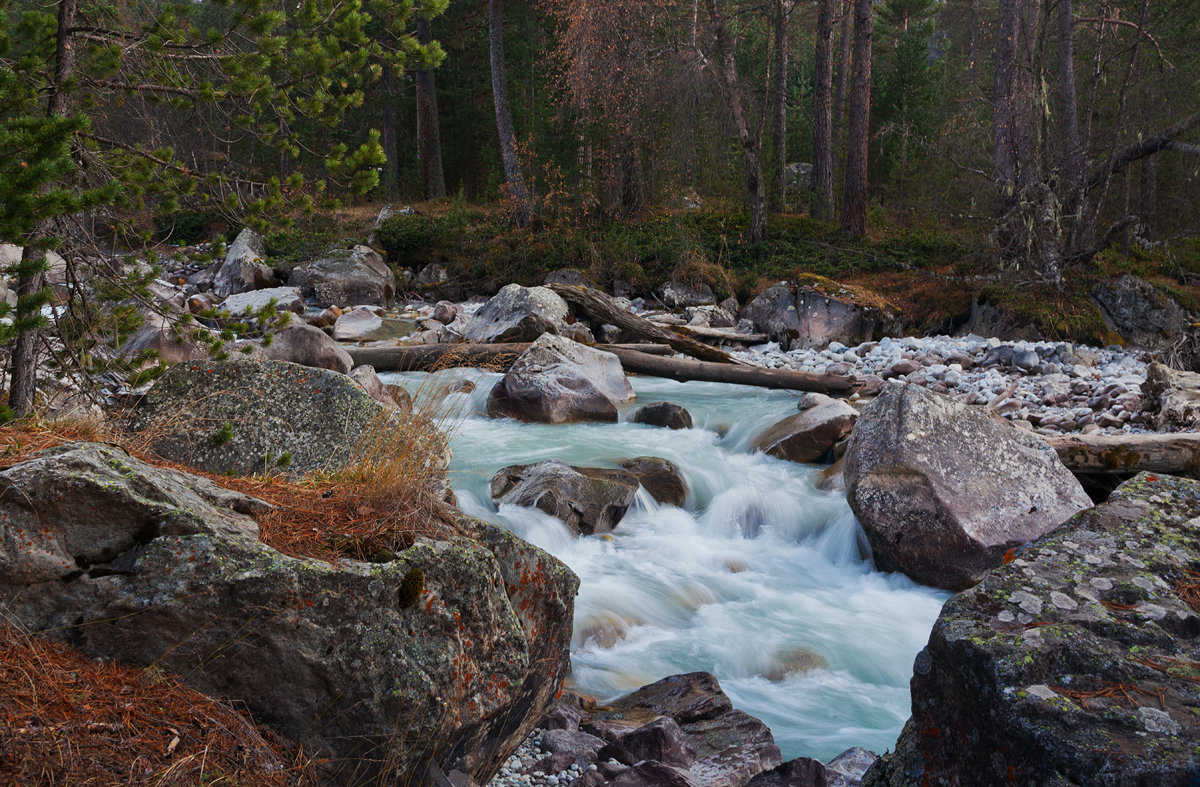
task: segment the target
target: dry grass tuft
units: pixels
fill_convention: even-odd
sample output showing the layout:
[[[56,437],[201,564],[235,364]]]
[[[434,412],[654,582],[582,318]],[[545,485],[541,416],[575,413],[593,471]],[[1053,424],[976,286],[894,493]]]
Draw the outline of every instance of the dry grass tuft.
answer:
[[[1185,571],[1185,579],[1177,580],[1174,584],[1174,588],[1176,595],[1198,613],[1200,613],[1200,573],[1189,571]]]
[[[158,785],[177,784],[286,785],[316,783],[306,758],[292,755],[272,734],[256,726],[239,711],[189,688],[151,668],[137,669],[91,660],[65,646],[27,635],[4,620],[0,622],[0,779],[10,784],[77,785]]]
[[[1155,691],[1151,692],[1132,684],[1122,683],[1101,684],[1097,689],[1087,690],[1070,689],[1065,687],[1050,686],[1055,692],[1073,700],[1083,708],[1088,710],[1092,709],[1088,701],[1099,698],[1109,699],[1119,704],[1123,701],[1135,710],[1143,705],[1137,698],[1156,700],[1161,708],[1165,710],[1165,702],[1164,689],[1160,688]]]

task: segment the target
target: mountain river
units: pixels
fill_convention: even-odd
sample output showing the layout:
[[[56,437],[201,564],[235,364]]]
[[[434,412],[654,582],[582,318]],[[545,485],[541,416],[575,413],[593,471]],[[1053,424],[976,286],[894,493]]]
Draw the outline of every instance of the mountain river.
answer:
[[[418,402],[435,393],[444,409],[454,455],[450,479],[462,510],[507,528],[558,557],[580,575],[572,647],[572,688],[606,701],[671,674],[702,670],[714,673],[736,706],[769,725],[786,761],[802,755],[827,760],[853,745],[881,752],[891,748],[909,712],[909,688],[913,659],[925,642],[947,593],[917,585],[901,575],[879,573],[861,553],[862,533],[842,494],[819,491],[812,482],[820,469],[748,452],[754,436],[796,410],[799,394],[732,385],[631,377],[638,399],[623,407],[617,424],[541,425],[487,417],[483,405],[499,374],[461,369],[429,374],[382,374],[383,381],[405,385]],[[540,511],[493,503],[488,492],[490,477],[503,466],[558,459],[574,465],[616,467],[615,460],[644,455],[664,457],[680,467],[690,491],[683,508],[658,505],[644,490],[612,534],[573,538],[562,523]],[[638,406],[666,400],[689,409],[695,428],[675,431],[631,422]],[[473,391],[441,398],[447,386],[464,379],[476,383]]]

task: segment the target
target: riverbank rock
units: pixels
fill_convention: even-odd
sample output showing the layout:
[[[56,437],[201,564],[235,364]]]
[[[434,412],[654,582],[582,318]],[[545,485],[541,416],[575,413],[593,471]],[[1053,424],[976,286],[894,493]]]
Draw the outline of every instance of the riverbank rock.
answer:
[[[371,443],[383,429],[424,429],[439,462],[449,463],[445,438],[430,424],[383,407],[347,375],[280,362],[235,360],[219,362],[191,362],[172,366],[155,385],[134,414],[134,426],[148,431],[154,451],[164,458],[215,473],[251,474],[257,471],[299,475],[321,469],[337,469],[348,465],[361,445]]]
[[[181,324],[173,317],[152,312],[146,315],[139,330],[120,348],[120,352],[128,358],[133,358],[147,350],[156,352],[159,360],[165,363],[174,363],[206,359],[209,355],[209,348],[193,336],[193,332],[206,332],[207,329],[194,324],[187,325]]]
[[[510,284],[504,287],[474,314],[464,334],[464,341],[478,343],[533,342],[544,333],[560,333],[564,327],[569,310],[565,301],[558,295],[546,287],[523,287],[517,284]]]
[[[543,334],[514,363],[492,390],[487,403],[487,411],[491,415],[545,423],[560,423],[574,421],[618,421],[616,404],[632,400],[634,393],[615,355],[588,347],[552,334]]]
[[[289,279],[290,286],[297,287],[318,307],[369,305],[388,307],[394,301],[396,284],[395,275],[378,253],[368,246],[358,245],[350,249],[334,249],[319,259],[293,269]]]
[[[326,369],[344,374],[349,372],[353,366],[353,361],[348,352],[323,331],[306,323],[295,321],[273,333],[272,341],[262,349],[268,359],[293,363],[313,368]]]
[[[1081,514],[1026,549],[975,587],[947,601],[924,649],[916,658],[912,686],[912,715],[893,751],[868,772],[865,785],[973,784],[996,777],[1015,784],[1194,785],[1200,777],[1200,718],[1195,711],[1200,705],[1200,582],[1194,570],[1200,565],[1200,482],[1143,474],[1118,488],[1108,502]]]
[[[673,429],[692,429],[693,422],[690,414],[684,407],[664,401],[651,403],[639,408],[634,414],[633,422]]]
[[[776,282],[753,299],[739,312],[739,318],[751,322],[755,331],[767,334],[771,341],[779,343],[784,350],[799,334],[799,317],[796,306],[795,287],[788,282]]]
[[[271,287],[275,280],[274,272],[264,261],[266,254],[263,238],[253,230],[246,228],[241,231],[227,252],[225,260],[216,271],[212,287],[214,293],[222,299],[234,294]]]
[[[1193,431],[1200,427],[1200,373],[1175,370],[1161,363],[1153,362],[1147,369],[1146,383],[1141,389],[1156,411],[1155,424],[1160,431]]]
[[[361,307],[350,310],[337,318],[332,329],[332,338],[336,341],[356,341],[369,339],[383,327],[383,318],[370,307]]]
[[[860,747],[854,747],[843,752],[826,764],[811,758],[799,758],[784,763],[773,770],[761,774],[748,782],[747,787],[859,787],[867,770],[878,759],[878,755]]]
[[[307,307],[304,298],[298,287],[272,287],[230,295],[220,303],[220,308],[234,316],[249,314],[256,314],[269,305],[274,299],[276,311],[281,313],[286,311],[302,315]]]
[[[804,401],[811,406],[799,413],[788,417],[770,427],[752,442],[751,449],[782,459],[802,463],[813,463],[822,461],[838,442],[850,434],[858,417],[858,412],[846,402],[818,394],[809,394]]]
[[[678,466],[666,459],[652,456],[642,456],[620,461],[621,466],[634,475],[643,488],[659,503],[681,507],[685,502],[688,492],[688,487]]]
[[[678,309],[716,304],[716,299],[712,289],[705,283],[693,284],[675,280],[671,280],[662,283],[655,290],[655,294],[663,304],[669,308]]]
[[[751,322],[756,332],[763,333],[786,349],[822,348],[835,341],[850,347],[898,330],[901,322],[899,312],[883,299],[859,288],[816,277],[800,283],[789,281],[775,283],[755,298],[740,312],[739,317]]]
[[[608,532],[615,528],[634,500],[638,485],[638,477],[624,470],[570,466],[558,459],[529,465],[517,465],[503,468],[491,479],[490,490],[492,498],[498,502],[539,509],[561,520],[577,534],[595,534]]]
[[[844,470],[848,501],[868,537],[876,564],[883,570],[903,572],[918,582],[955,591],[972,586],[1009,551],[1043,534],[1092,504],[1083,489],[1044,440],[992,419],[976,409],[916,385],[889,383],[861,414],[849,441]]]
[[[241,703],[261,722],[298,743],[320,763],[321,783],[360,783],[395,779],[404,784],[430,764],[486,782],[552,703],[568,665],[567,650],[577,578],[556,559],[496,528],[464,518],[456,525],[466,537],[452,542],[420,539],[389,563],[367,564],[343,558],[336,565],[284,556],[259,541],[257,523],[246,514],[266,504],[188,474],[150,466],[109,445],[74,444],[58,447],[0,473],[0,544],[0,605],[23,627],[64,641],[89,656],[143,666],[158,665],[203,692]]]
[[[1093,288],[1092,295],[1108,328],[1118,334],[1130,344],[1147,349],[1167,349],[1179,337],[1185,333],[1192,320],[1186,311],[1171,297],[1143,279],[1126,273],[1116,279],[1100,282]]]

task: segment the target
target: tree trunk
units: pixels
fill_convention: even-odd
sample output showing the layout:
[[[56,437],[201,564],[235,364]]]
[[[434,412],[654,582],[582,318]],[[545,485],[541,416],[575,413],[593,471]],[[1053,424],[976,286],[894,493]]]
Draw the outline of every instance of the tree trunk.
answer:
[[[814,96],[813,103],[813,155],[812,186],[813,194],[811,214],[814,218],[829,221],[834,216],[833,175],[832,86],[832,44],[834,0],[819,0],[815,52]]]
[[[1058,0],[1058,52],[1059,90],[1061,125],[1061,152],[1062,210],[1064,217],[1069,218],[1071,223],[1065,244],[1068,248],[1073,245],[1071,235],[1078,221],[1079,196],[1078,192],[1084,154],[1080,137],[1074,56],[1074,18],[1071,0]]]
[[[980,24],[980,0],[973,0],[972,7],[971,26],[969,52],[968,81],[973,88],[977,83],[978,44],[979,40]]]
[[[722,81],[730,102],[731,109],[741,144],[745,163],[745,179],[750,211],[750,222],[746,238],[751,244],[766,240],[766,197],[761,164],[761,137],[752,127],[738,75],[733,45],[729,37],[723,12],[717,5],[718,0],[706,0],[706,5],[713,27],[717,50],[716,59]]]
[[[396,200],[399,196],[400,172],[399,168],[400,154],[396,127],[397,123],[395,105],[395,76],[390,65],[384,64],[380,86],[385,103],[381,109],[381,142],[386,158],[382,175],[385,197],[389,200]]]
[[[415,82],[416,86],[418,125],[418,132],[424,191],[427,198],[445,197],[446,192],[441,155],[439,120],[434,70],[430,69],[423,69],[416,72]],[[417,18],[417,33],[418,43],[428,46],[432,41],[429,19]]]
[[[872,0],[855,0],[853,56],[845,189],[841,225],[842,231],[859,236],[866,234],[867,172],[869,139],[872,36],[874,5]]]
[[[494,104],[503,165],[509,190],[509,195],[513,202],[514,218],[518,227],[528,227],[531,222],[532,210],[525,178],[517,155],[515,133],[508,96],[504,57],[501,0],[489,0],[489,27],[490,61]]]
[[[79,0],[60,0],[57,22],[54,76],[47,102],[46,117],[66,116],[66,85],[74,76],[76,62],[75,23]],[[11,373],[8,405],[16,418],[21,418],[30,414],[35,403],[36,387],[37,351],[40,338],[40,330],[23,330],[13,342],[11,357]],[[27,243],[16,285],[18,309],[14,319],[18,321],[23,317],[21,299],[27,303],[42,291],[45,284],[44,269],[45,252]],[[53,231],[53,219],[43,219],[35,231],[35,239],[50,237]]]
[[[1139,200],[1140,233],[1142,238],[1152,242],[1157,240],[1158,234],[1157,185],[1157,156],[1150,156],[1142,160],[1141,165],[1140,195]]]
[[[836,77],[831,114],[832,118],[832,136],[835,162],[837,162],[845,124],[846,104],[846,93],[851,56],[851,40],[852,0],[842,0],[839,28],[839,52],[836,71]]]
[[[771,187],[771,208],[776,211],[782,211],[784,207],[786,183],[787,153],[786,141],[787,119],[787,84],[789,11],[785,0],[775,0],[774,59],[774,69],[772,91],[772,144],[774,155],[774,170]]]

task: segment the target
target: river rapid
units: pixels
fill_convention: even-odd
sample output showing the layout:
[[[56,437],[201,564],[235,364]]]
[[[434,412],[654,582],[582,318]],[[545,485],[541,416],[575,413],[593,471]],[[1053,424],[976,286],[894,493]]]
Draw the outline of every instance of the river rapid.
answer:
[[[450,370],[434,374],[382,374],[383,381],[406,386],[422,410],[439,403],[452,446],[451,483],[462,511],[499,524],[558,557],[580,576],[572,646],[572,688],[606,701],[668,675],[700,670],[713,672],[736,707],[763,720],[771,729],[785,761],[802,755],[827,760],[853,745],[881,752],[891,748],[909,712],[909,683],[914,655],[923,647],[947,593],[916,585],[902,575],[879,573],[862,555],[863,537],[842,493],[821,492],[812,484],[820,467],[787,462],[747,451],[755,435],[796,410],[798,394],[722,384],[630,377],[638,399],[622,408],[618,424],[545,425],[490,418],[483,412],[488,392],[501,375],[475,370]],[[488,492],[490,477],[503,466],[557,459],[576,465],[614,467],[619,459],[646,455],[667,458],[680,468],[690,490],[683,508],[658,505],[644,490],[612,534],[574,538],[561,522],[539,511],[492,503]],[[695,428],[677,431],[631,423],[635,409],[654,401],[669,401],[689,409]],[[447,388],[464,379],[476,383],[473,392],[445,395]]]

